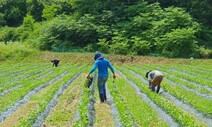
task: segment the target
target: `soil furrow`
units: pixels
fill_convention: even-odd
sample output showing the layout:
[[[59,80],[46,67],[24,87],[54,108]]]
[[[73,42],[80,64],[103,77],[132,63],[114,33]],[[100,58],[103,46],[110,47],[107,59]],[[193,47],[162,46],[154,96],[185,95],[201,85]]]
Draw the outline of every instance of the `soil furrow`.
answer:
[[[49,114],[53,107],[57,104],[58,100],[58,98],[69,85],[71,85],[72,82],[79,76],[81,72],[80,72],[77,74],[66,83],[62,85],[61,86],[57,92],[55,94],[52,99],[49,103],[45,109],[43,113],[40,114],[37,119],[33,125],[33,127],[43,126],[42,125],[45,119]]]
[[[46,83],[40,85],[27,93],[24,97],[20,99],[15,102],[14,102],[13,106],[8,107],[7,111],[1,112],[0,113],[0,123],[1,123],[7,118],[11,116],[9,115],[11,115],[20,107],[28,102],[31,96],[36,94],[39,91],[49,85],[55,82],[61,78],[68,73],[66,70],[65,72],[61,74],[55,78]]]
[[[131,81],[127,80],[126,76],[121,72],[120,72],[121,74],[128,82],[136,91],[139,96],[154,109],[162,119],[168,123],[170,127],[177,127],[180,125],[176,122],[175,121],[169,114],[168,114],[155,104],[146,94],[141,92],[139,87]],[[144,81],[145,81],[146,84],[148,82],[145,80],[141,80]]]
[[[183,78],[177,77],[179,79],[186,82],[190,83],[196,87],[200,87],[205,89],[209,91],[212,91],[212,88],[209,86],[199,84],[188,80]],[[175,76],[171,74],[166,72],[162,71],[164,74],[168,74],[168,75],[173,77]],[[195,90],[195,91],[199,92],[196,90]],[[207,93],[206,95],[208,95]],[[211,95],[210,94],[210,96],[211,96]]]
[[[171,100],[175,105],[189,112],[196,117],[201,121],[205,123],[209,126],[212,126],[212,122],[211,124],[212,119],[211,118],[206,116],[200,112],[198,111],[193,107],[188,104],[186,104],[184,103],[174,96],[164,91],[162,87],[161,90],[162,91],[161,94],[162,95],[167,98]],[[129,71],[143,81],[143,82],[147,83],[149,82],[140,75],[130,70]]]
[[[169,82],[173,85],[182,87],[183,88],[196,94],[197,95],[202,97],[203,98],[207,99],[208,100],[212,100],[212,95],[201,93],[198,91],[190,88],[181,84],[173,82],[172,80],[165,78],[164,79]]]
[[[6,90],[0,93],[0,96],[4,96],[4,95],[9,93],[14,90],[19,88],[22,87],[23,84],[19,85],[18,85],[9,89]]]
[[[119,113],[118,109],[117,109],[115,104],[114,103],[113,97],[109,91],[107,87],[106,86],[106,90],[107,100],[110,107],[112,116],[116,127],[123,127],[123,125],[121,119],[118,117],[120,113]]]

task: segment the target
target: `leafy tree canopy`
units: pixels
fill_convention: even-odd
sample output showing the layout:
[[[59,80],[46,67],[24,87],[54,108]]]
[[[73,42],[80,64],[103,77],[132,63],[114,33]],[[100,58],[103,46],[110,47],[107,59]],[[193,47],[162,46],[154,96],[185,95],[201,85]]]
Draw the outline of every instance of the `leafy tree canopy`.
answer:
[[[212,40],[211,35],[211,15],[211,2],[208,0],[201,1],[197,0],[187,2],[179,1],[161,0],[157,1],[151,0],[112,0],[68,0],[64,1],[60,0],[20,0],[12,1],[2,0],[0,3],[0,28],[1,26],[0,40],[6,43],[10,41],[19,41],[30,44],[43,50],[52,50],[67,51],[76,48],[80,48],[89,51],[93,51],[98,50],[106,53],[129,54],[147,55],[152,54],[158,54],[170,57],[189,57],[198,53],[200,45],[206,45],[206,40],[208,45]]]

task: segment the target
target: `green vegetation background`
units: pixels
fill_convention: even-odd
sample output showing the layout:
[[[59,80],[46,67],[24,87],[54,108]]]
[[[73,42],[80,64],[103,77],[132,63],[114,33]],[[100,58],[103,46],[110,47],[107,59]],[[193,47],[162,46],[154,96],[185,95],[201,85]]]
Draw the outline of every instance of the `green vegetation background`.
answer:
[[[188,58],[192,57],[199,58],[212,58],[212,52],[210,48],[212,47],[212,13],[212,4],[211,0],[196,0],[184,2],[183,1],[157,0],[106,0],[102,1],[98,0],[42,0],[1,0],[0,5],[0,41],[7,45],[10,43],[16,42],[43,50],[62,52],[68,52],[72,51],[83,52],[93,52],[98,50],[104,53],[128,55],[144,55]],[[5,58],[12,56],[10,55],[4,54]],[[6,53],[10,54],[13,53],[9,51]]]

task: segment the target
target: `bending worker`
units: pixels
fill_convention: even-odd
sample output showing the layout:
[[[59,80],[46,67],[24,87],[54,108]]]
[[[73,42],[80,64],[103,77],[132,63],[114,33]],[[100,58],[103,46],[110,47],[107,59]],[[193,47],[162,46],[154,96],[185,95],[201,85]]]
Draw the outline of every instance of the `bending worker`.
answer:
[[[113,78],[115,79],[116,78],[115,74],[114,69],[110,63],[109,60],[105,59],[100,52],[96,52],[94,56],[94,58],[95,62],[93,67],[87,76],[87,78],[90,78],[90,74],[93,73],[98,67],[98,86],[99,94],[101,102],[103,102],[107,100],[106,93],[106,91],[105,84],[108,78],[108,68],[110,68],[110,70],[111,70],[113,74]]]
[[[163,79],[163,75],[160,71],[156,70],[151,70],[146,73],[146,78],[148,78],[149,84],[149,88],[152,89],[153,93],[155,91],[155,87],[157,86],[157,90],[156,93],[159,93],[160,87],[160,85]]]
[[[55,67],[53,66],[57,67],[60,61],[59,59],[54,59],[50,61],[54,64],[53,65],[52,67]]]

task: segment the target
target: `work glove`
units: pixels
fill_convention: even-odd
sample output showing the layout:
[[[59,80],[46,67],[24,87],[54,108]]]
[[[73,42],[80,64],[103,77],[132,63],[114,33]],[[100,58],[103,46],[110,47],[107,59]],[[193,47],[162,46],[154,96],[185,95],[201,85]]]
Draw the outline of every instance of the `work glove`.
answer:
[[[114,73],[113,78],[114,79],[116,79],[116,75]]]
[[[90,74],[88,74],[87,77],[88,80],[90,78]]]

